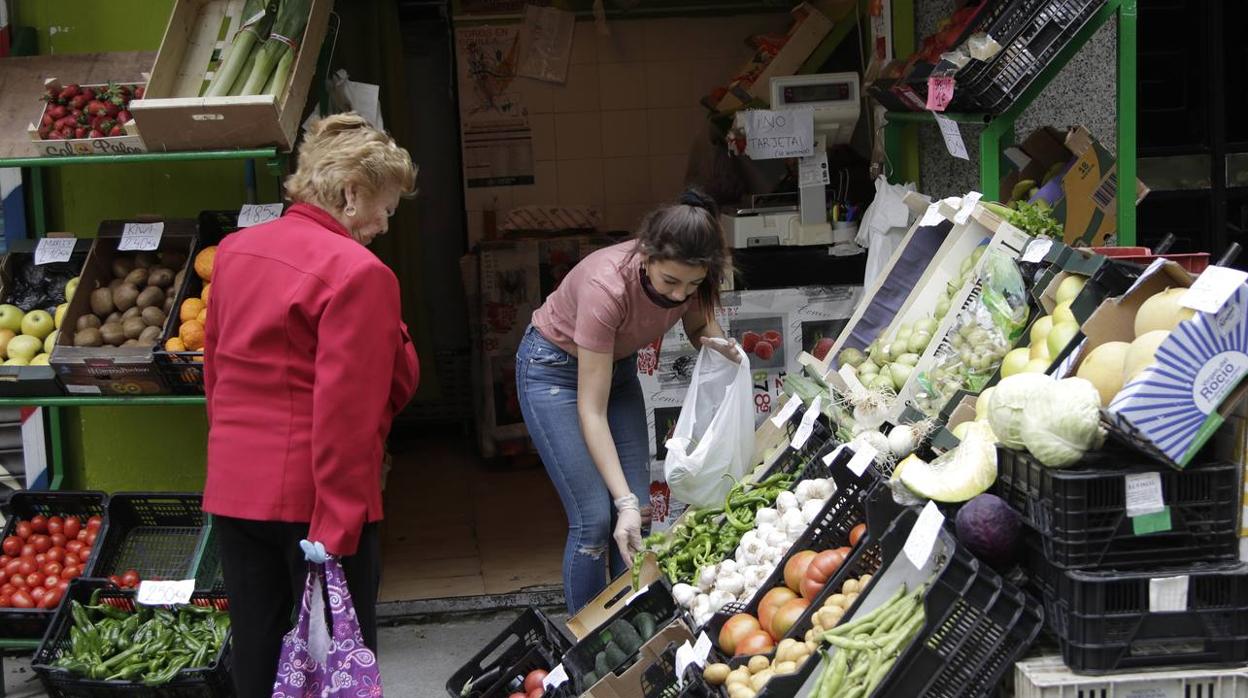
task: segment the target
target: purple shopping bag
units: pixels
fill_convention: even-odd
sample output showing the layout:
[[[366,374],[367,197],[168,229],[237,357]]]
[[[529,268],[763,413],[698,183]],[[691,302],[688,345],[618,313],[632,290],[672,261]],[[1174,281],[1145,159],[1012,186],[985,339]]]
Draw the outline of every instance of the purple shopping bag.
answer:
[[[376,655],[365,645],[343,571],[337,560],[332,558],[323,565],[310,565],[298,622],[284,638],[272,698],[321,698],[332,696],[347,698],[378,698],[384,695]],[[326,622],[325,605],[326,595],[329,601],[330,621]]]

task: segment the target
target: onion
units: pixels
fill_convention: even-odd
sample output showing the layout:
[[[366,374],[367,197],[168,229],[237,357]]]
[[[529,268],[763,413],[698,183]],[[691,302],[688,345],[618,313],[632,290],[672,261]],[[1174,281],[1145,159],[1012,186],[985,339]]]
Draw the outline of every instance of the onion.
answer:
[[[888,449],[894,457],[903,458],[911,454],[918,446],[918,441],[914,429],[909,425],[899,425],[891,430],[887,437],[888,443]]]

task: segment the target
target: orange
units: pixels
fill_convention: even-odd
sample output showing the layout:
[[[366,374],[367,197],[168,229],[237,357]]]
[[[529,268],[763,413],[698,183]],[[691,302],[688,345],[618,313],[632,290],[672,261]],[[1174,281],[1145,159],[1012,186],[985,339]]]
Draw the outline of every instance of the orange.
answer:
[[[205,283],[202,290],[201,295],[201,300],[205,303],[203,304],[208,305],[211,286],[211,283]]]
[[[203,324],[196,320],[189,320],[182,324],[179,331],[179,336],[183,343],[189,351],[201,351],[204,346],[204,328]]]
[[[197,298],[187,298],[183,303],[180,309],[180,320],[184,322],[194,320],[206,307],[203,301]]]
[[[198,253],[194,261],[194,269],[203,281],[211,281],[214,261],[215,259],[216,246],[211,246],[205,248]]]
[[[186,351],[186,347],[180,337],[172,337],[166,342],[165,347],[166,351],[175,352],[181,352]]]
[[[207,309],[205,308],[199,312],[195,319],[200,323],[206,325],[207,313]]]

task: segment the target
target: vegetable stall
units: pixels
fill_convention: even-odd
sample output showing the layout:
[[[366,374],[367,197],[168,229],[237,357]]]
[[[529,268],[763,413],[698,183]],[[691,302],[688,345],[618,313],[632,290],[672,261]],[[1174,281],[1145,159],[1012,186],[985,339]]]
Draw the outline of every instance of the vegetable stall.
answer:
[[[1248,370],[1248,275],[1220,265],[1198,258],[1069,246],[1053,238],[1047,210],[982,202],[975,194],[930,202],[829,352],[784,377],[787,402],[756,430],[754,471],[729,487],[719,506],[690,506],[672,528],[649,535],[632,568],[562,627],[530,608],[528,635],[509,629],[447,682],[452,697],[535,695],[532,671],[543,671],[544,696],[984,696],[1025,689],[1038,656],[1057,654],[1072,678],[1154,668],[1247,663],[1248,565],[1239,562],[1238,530],[1245,443],[1242,377]],[[934,231],[943,241],[916,284],[890,272],[926,250],[910,242]],[[901,304],[878,302],[900,288]]]

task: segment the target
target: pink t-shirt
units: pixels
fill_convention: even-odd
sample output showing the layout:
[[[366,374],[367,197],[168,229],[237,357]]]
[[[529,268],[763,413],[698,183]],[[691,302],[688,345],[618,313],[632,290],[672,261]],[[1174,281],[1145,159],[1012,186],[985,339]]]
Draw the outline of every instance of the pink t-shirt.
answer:
[[[579,346],[595,352],[612,353],[616,360],[624,358],[664,335],[687,311],[701,307],[696,296],[677,308],[666,309],[651,301],[641,284],[641,255],[632,254],[637,242],[630,240],[593,252],[580,261],[532,316],[532,324],[549,340],[571,354]]]

